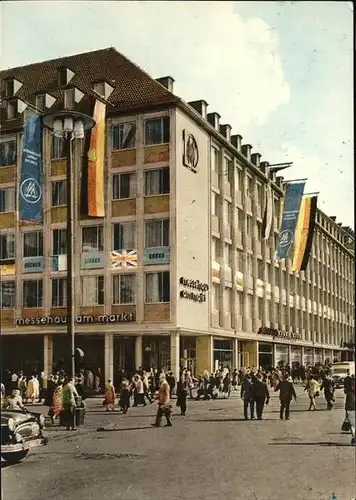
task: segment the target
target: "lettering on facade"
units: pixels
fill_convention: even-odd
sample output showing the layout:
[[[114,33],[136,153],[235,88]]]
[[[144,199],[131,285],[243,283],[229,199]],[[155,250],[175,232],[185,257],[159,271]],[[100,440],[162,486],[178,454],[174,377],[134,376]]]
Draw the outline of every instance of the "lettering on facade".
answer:
[[[164,253],[149,253],[149,259],[162,259],[166,256],[165,255]]]
[[[27,268],[40,268],[42,267],[42,263],[40,262],[25,262],[24,265],[25,270]]]
[[[76,317],[76,323],[79,324],[97,323],[101,324],[120,323],[126,323],[135,321],[135,313],[124,313],[126,312],[118,314],[93,316],[89,315],[80,315]],[[67,316],[48,316],[46,317],[23,318],[16,319],[16,325],[19,326],[44,325],[49,325],[53,324],[62,325],[67,323]]]
[[[180,277],[179,284],[185,287],[190,288],[199,292],[191,291],[184,290],[180,291],[180,297],[197,302],[201,303],[206,302],[206,293],[209,289],[209,285],[205,283],[202,283],[198,280],[194,280],[182,277]]]
[[[268,328],[266,327],[262,327],[258,329],[258,334],[270,336],[272,336],[274,340],[274,338],[282,338],[292,340],[302,340],[302,335],[299,333],[290,332],[282,330]]]
[[[99,257],[91,257],[89,258],[88,258],[84,260],[84,264],[99,264],[101,260]]]

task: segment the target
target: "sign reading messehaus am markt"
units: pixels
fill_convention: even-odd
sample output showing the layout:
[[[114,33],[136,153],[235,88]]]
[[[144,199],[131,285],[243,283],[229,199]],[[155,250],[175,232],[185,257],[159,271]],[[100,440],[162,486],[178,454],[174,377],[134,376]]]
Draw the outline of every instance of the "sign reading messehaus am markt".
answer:
[[[117,314],[93,316],[89,315],[78,315],[76,318],[76,324],[88,324],[92,323],[107,324],[123,323],[134,322],[136,318],[134,313],[127,313],[123,313]],[[43,316],[45,317],[21,318],[16,319],[16,326],[49,325],[62,325],[67,323],[67,316]]]

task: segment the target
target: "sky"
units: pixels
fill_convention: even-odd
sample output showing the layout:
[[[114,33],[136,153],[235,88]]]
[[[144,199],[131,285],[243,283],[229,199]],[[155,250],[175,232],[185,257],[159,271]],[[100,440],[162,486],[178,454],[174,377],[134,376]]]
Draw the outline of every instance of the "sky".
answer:
[[[308,178],[304,192],[320,192],[317,205],[327,214],[337,216],[337,221],[354,228],[353,61],[353,14],[351,2],[334,1],[276,2],[272,1],[210,2],[182,2],[76,1],[0,1],[0,65],[2,69],[112,46],[156,78],[169,75],[175,79],[174,92],[187,102],[204,98],[209,104],[208,112],[217,111],[221,116],[221,123],[230,123],[233,133],[243,135],[243,142],[253,145],[252,152],[262,153],[262,161],[273,163],[292,161],[294,166],[283,172],[285,179]]]

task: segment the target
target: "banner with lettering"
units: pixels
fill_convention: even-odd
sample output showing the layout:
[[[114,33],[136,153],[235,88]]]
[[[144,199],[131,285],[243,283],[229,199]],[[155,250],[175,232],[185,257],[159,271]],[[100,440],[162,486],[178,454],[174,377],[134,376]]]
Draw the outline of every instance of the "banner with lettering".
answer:
[[[273,216],[273,200],[272,189],[270,183],[268,183],[266,187],[266,194],[265,207],[262,224],[262,239],[269,239],[272,224]]]
[[[307,267],[310,255],[313,239],[317,207],[317,196],[311,196],[302,198],[295,236],[294,253],[293,260],[292,271],[305,271]]]
[[[42,121],[40,116],[30,109],[25,109],[23,141],[21,161],[21,171],[19,187],[19,220],[28,222],[41,223],[43,215],[42,202],[43,195],[42,184]]]
[[[284,200],[284,207],[281,226],[279,234],[279,239],[275,257],[277,261],[287,258],[294,241],[294,235],[297,223],[302,196],[304,191],[305,181],[302,182],[288,183],[286,189]]]
[[[105,217],[104,198],[104,173],[105,151],[105,123],[106,105],[100,101],[96,100],[94,108],[93,118],[96,123],[95,127],[91,130],[90,145],[88,155],[88,215],[95,217]]]

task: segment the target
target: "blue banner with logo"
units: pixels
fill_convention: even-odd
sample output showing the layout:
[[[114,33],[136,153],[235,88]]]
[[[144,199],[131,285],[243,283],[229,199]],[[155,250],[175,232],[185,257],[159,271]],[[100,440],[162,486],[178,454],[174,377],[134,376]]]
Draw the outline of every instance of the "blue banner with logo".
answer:
[[[284,201],[284,208],[278,244],[276,251],[275,260],[280,261],[278,260],[286,259],[293,244],[294,238],[299,212],[301,202],[304,190],[305,182],[288,183],[287,186]]]
[[[42,199],[43,195],[42,190],[42,121],[40,116],[30,109],[25,110],[22,156],[21,159],[21,173],[19,189],[19,220],[23,221],[42,222]]]

